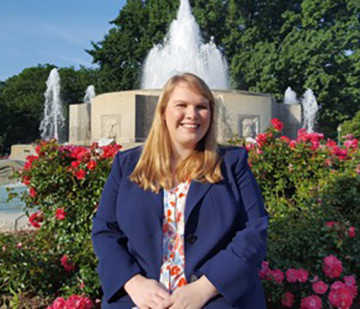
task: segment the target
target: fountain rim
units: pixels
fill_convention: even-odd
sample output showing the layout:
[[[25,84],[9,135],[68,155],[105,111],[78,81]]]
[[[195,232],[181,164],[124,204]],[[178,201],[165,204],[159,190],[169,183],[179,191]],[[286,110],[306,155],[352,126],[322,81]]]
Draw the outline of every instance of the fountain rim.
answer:
[[[159,96],[162,90],[163,89],[134,89],[132,90],[123,90],[111,92],[104,93],[96,95],[93,99],[97,98],[104,97],[116,94],[127,94],[144,95],[148,95]],[[211,90],[215,96],[218,96],[224,94],[240,94],[250,96],[268,97],[272,97],[272,95],[271,94],[263,93],[258,93],[249,91],[230,89],[211,89]]]

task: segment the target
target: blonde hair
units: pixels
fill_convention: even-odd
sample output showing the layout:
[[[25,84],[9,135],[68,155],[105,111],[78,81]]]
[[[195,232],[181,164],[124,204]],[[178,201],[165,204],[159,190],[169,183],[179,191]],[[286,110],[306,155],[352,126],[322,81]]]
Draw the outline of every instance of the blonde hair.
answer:
[[[169,79],[163,89],[157,104],[153,121],[149,134],[144,144],[142,153],[136,166],[129,179],[145,190],[149,189],[154,192],[158,193],[161,188],[169,190],[174,186],[171,171],[171,161],[172,149],[170,136],[165,122],[163,116],[171,95],[178,84],[185,83],[197,93],[198,93],[208,100],[210,105],[211,118],[208,130],[204,136],[198,143],[193,152],[187,157],[178,163],[175,170],[176,175],[178,182],[183,182],[189,179],[204,182],[216,183],[223,179],[220,168],[221,160],[218,152],[216,140],[215,113],[215,101],[212,92],[203,80],[195,75],[190,73],[185,73],[180,75],[176,75]]]

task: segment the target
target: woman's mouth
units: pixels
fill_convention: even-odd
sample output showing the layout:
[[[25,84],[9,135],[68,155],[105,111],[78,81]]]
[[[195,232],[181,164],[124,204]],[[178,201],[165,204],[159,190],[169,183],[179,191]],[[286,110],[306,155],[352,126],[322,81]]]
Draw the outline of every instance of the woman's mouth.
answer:
[[[196,129],[201,126],[199,125],[201,124],[187,124],[185,123],[180,125],[184,127],[184,128],[191,129]]]

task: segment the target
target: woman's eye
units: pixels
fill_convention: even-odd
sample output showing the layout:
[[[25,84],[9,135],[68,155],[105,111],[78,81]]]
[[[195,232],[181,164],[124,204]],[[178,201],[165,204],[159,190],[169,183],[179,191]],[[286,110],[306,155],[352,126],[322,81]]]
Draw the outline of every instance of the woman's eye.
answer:
[[[203,105],[199,105],[201,106],[198,106],[198,109],[204,110],[203,109],[207,110],[208,108],[208,106]]]

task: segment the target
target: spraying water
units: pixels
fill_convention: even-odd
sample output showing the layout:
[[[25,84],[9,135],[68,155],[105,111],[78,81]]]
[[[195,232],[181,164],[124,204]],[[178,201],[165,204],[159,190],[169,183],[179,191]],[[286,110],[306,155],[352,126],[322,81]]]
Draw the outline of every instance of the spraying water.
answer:
[[[314,131],[314,126],[316,114],[319,108],[318,109],[318,104],[316,98],[311,89],[307,89],[303,96],[302,102],[304,119],[303,128],[307,128],[306,129],[308,133],[313,133]]]
[[[89,104],[91,103],[91,99],[95,97],[96,95],[95,91],[95,87],[92,85],[91,85],[87,87],[86,92],[84,98],[84,103]]]
[[[45,98],[44,111],[44,117],[40,125],[40,131],[42,139],[47,140],[54,138],[59,142],[64,142],[61,140],[63,137],[63,131],[65,120],[62,110],[62,103],[60,99],[60,77],[58,71],[54,67],[51,71],[47,81],[47,89],[44,94]]]
[[[284,104],[291,105],[298,104],[298,100],[296,94],[297,93],[290,88],[292,87],[288,87],[285,92],[284,99]]]
[[[228,89],[228,66],[220,51],[217,48],[212,38],[209,43],[203,44],[200,28],[191,12],[191,8],[188,0],[181,0],[180,6],[177,14],[177,18],[171,23],[170,28],[163,43],[155,46],[151,49],[145,61],[142,78],[142,88],[149,89],[158,89],[163,87],[166,82],[171,76],[184,72],[189,72],[199,76],[213,89]]]

